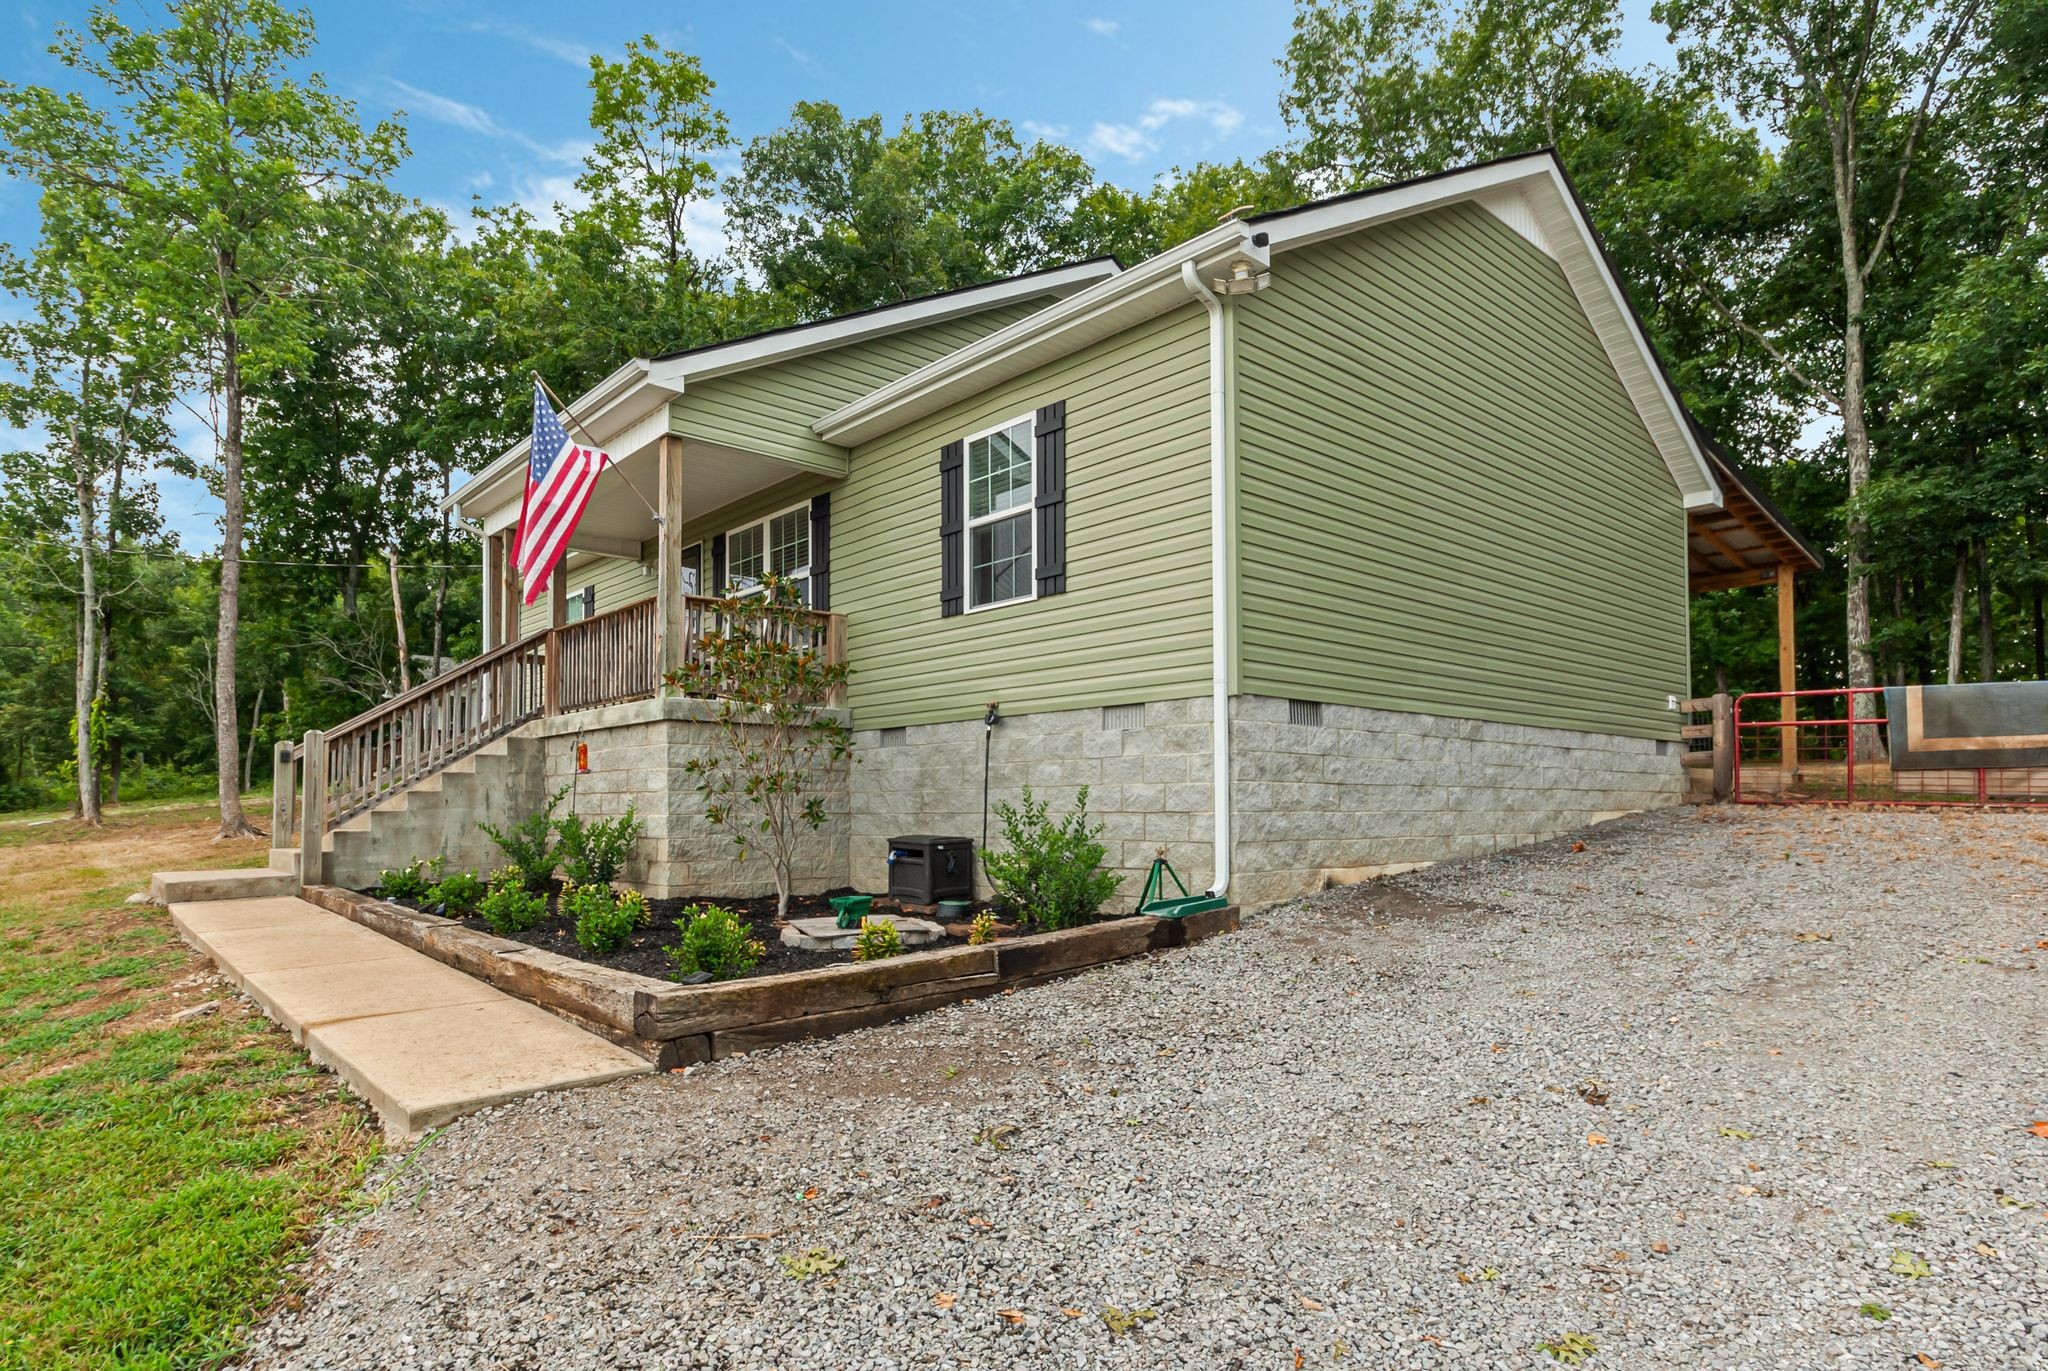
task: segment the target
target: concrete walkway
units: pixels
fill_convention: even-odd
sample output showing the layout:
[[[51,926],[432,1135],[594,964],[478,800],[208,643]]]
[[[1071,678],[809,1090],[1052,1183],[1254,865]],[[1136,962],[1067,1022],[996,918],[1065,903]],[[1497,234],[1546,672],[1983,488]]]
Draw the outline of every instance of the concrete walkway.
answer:
[[[649,1063],[631,1052],[390,939],[290,895],[170,903],[170,912],[179,932],[301,1042],[315,1061],[333,1070],[376,1109],[392,1142],[404,1141],[474,1110],[540,1092],[593,1085],[653,1070]]]

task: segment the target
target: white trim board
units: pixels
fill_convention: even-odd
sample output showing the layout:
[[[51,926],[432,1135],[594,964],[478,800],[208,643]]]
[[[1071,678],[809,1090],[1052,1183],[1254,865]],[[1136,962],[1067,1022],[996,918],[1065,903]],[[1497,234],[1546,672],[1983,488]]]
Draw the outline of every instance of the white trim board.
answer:
[[[1478,204],[1557,261],[1689,509],[1720,507],[1722,490],[1682,408],[1616,280],[1555,154],[1544,151],[1219,226],[843,405],[812,425],[828,441],[851,447],[1155,315],[1188,304],[1180,269],[1189,262],[1205,273],[1242,255],[1283,275],[1286,251],[1465,200]]]
[[[617,447],[620,434],[631,432],[635,439],[628,451],[644,444],[638,428],[686,390],[687,384],[782,360],[961,317],[1044,295],[1069,296],[1120,272],[1119,264],[1107,258],[1085,261],[785,329],[663,357],[630,359],[566,407],[575,420],[571,435],[580,439],[586,430],[602,447]],[[471,478],[444,503],[455,513],[481,502],[506,473],[525,463],[530,442],[524,437]],[[658,429],[668,432],[665,413]]]

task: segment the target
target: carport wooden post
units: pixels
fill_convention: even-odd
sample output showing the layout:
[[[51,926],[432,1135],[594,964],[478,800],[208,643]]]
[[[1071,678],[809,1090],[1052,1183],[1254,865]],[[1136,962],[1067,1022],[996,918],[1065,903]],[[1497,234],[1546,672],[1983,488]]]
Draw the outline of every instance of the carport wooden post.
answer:
[[[1795,570],[1789,563],[1781,562],[1777,568],[1777,582],[1778,690],[1789,694],[1796,689],[1795,620]],[[1799,747],[1796,728],[1783,728],[1781,745],[1783,764],[1796,773]],[[1781,721],[1789,723],[1797,718],[1797,699],[1787,698],[1781,701]]]
[[[661,437],[657,449],[658,478],[657,575],[655,628],[656,644],[656,693],[661,693],[668,674],[681,668],[685,654],[686,604],[681,582],[680,547],[677,536],[682,524],[682,472],[683,440],[672,434]]]

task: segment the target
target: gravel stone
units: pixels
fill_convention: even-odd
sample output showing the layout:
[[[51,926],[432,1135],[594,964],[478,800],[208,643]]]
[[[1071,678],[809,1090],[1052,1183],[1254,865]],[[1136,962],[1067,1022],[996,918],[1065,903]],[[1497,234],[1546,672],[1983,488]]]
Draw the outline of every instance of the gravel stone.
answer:
[[[2048,1141],[2029,1131],[2048,1103],[2048,815],[1722,808],[1638,815],[1567,838],[1268,908],[1234,935],[873,1030],[600,1089],[538,1097],[465,1119],[370,1178],[366,1207],[322,1232],[302,1295],[255,1332],[249,1364],[276,1369],[1185,1367],[1555,1367],[1543,1345],[1577,1333],[1596,1344],[1591,1366],[1674,1368],[2048,1367]]]

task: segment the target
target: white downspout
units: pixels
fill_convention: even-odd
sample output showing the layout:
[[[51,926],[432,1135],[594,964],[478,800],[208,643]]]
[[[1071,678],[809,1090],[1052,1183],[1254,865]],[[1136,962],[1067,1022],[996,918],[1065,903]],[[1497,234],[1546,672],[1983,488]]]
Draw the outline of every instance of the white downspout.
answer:
[[[1182,264],[1183,284],[1207,309],[1209,325],[1209,402],[1211,538],[1212,731],[1213,760],[1214,872],[1210,895],[1225,896],[1231,876],[1230,659],[1230,608],[1226,581],[1229,520],[1226,428],[1225,320],[1222,302],[1201,278],[1194,261]]]

